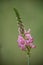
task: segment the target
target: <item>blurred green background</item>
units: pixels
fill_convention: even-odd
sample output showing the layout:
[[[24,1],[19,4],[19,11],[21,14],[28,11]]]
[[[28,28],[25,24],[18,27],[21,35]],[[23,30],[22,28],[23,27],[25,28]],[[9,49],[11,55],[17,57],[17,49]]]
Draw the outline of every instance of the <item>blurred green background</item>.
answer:
[[[30,0],[32,1],[26,0],[0,0],[0,65],[27,65],[28,63],[27,64],[28,60],[27,62],[27,56],[25,52],[21,51],[18,47],[17,41],[18,31],[17,22],[15,13],[13,9],[14,7],[17,8],[21,16],[22,20],[25,25],[26,29],[31,28],[31,33],[34,38],[34,43],[36,46],[36,48],[31,50],[32,53],[30,59],[30,65],[43,65],[43,2],[39,1],[34,1]]]

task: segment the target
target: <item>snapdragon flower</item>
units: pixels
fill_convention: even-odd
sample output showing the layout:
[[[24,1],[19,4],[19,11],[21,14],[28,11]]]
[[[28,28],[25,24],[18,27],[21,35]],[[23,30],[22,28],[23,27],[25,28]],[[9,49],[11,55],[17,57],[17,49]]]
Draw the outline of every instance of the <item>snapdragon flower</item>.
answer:
[[[24,32],[25,36],[23,37],[20,33],[18,36],[18,41],[17,39],[18,45],[22,50],[26,50],[27,48],[28,47],[33,48],[37,47],[33,44],[33,39],[30,32],[30,28],[26,33],[26,31]],[[19,30],[19,32],[20,32],[20,31]]]
[[[18,40],[17,38],[18,45],[20,48],[21,49],[24,51],[28,50],[26,51],[28,51],[28,55],[29,55],[31,48],[35,48],[37,47],[33,44],[34,40],[32,36],[31,35],[31,31],[29,27],[28,31],[26,31],[24,25],[21,20],[21,18],[17,10],[14,8],[14,10],[16,14],[17,21],[18,27],[18,33],[19,31]]]

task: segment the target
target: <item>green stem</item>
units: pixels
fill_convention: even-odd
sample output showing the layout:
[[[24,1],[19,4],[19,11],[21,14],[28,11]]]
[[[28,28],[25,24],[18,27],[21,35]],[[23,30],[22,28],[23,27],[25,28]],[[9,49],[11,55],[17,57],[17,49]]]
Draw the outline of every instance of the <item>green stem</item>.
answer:
[[[28,65],[30,65],[30,56],[28,54]]]

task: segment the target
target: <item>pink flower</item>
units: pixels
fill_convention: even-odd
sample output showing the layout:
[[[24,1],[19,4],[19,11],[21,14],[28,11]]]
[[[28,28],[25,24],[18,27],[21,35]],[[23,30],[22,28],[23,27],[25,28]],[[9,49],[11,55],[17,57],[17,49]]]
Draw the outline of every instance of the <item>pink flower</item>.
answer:
[[[33,48],[37,47],[33,44],[33,39],[30,33],[30,28],[26,33],[26,29],[24,33],[25,35],[25,37],[24,37],[20,34],[19,34],[17,42],[18,42],[18,46],[23,50],[26,50],[26,45],[28,48],[28,46],[32,48]]]
[[[33,43],[33,39],[30,33],[30,29],[26,32],[25,33],[26,41],[26,45],[29,46],[31,42],[32,43]]]
[[[18,41],[18,46],[23,50],[25,50],[26,49],[25,44],[25,40],[20,34],[18,37],[17,43]]]
[[[30,47],[32,48],[36,48],[36,46],[34,44],[30,43]]]
[[[29,46],[30,43],[29,40],[25,40],[26,43],[24,44],[27,46]]]
[[[20,44],[22,45],[20,45],[21,50],[26,50],[26,49],[25,45]]]
[[[25,43],[25,39],[20,35],[19,34],[17,42],[20,44],[24,44]]]

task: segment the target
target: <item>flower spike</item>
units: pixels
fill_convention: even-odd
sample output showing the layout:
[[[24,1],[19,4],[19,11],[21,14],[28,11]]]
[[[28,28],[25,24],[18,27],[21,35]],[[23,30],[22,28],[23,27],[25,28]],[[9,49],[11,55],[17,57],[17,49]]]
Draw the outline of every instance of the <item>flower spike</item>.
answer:
[[[14,12],[15,11],[18,23],[19,30],[20,34],[24,34],[24,26],[22,22],[19,14],[16,8],[14,8]]]
[[[18,46],[24,51],[29,51],[27,53],[29,56],[31,48],[35,48],[36,47],[33,43],[33,41],[34,41],[32,36],[31,35],[31,31],[29,27],[28,31],[26,31],[22,22],[19,14],[16,8],[14,8],[14,12],[15,11],[18,23],[18,31],[19,33],[17,43],[18,41]]]

